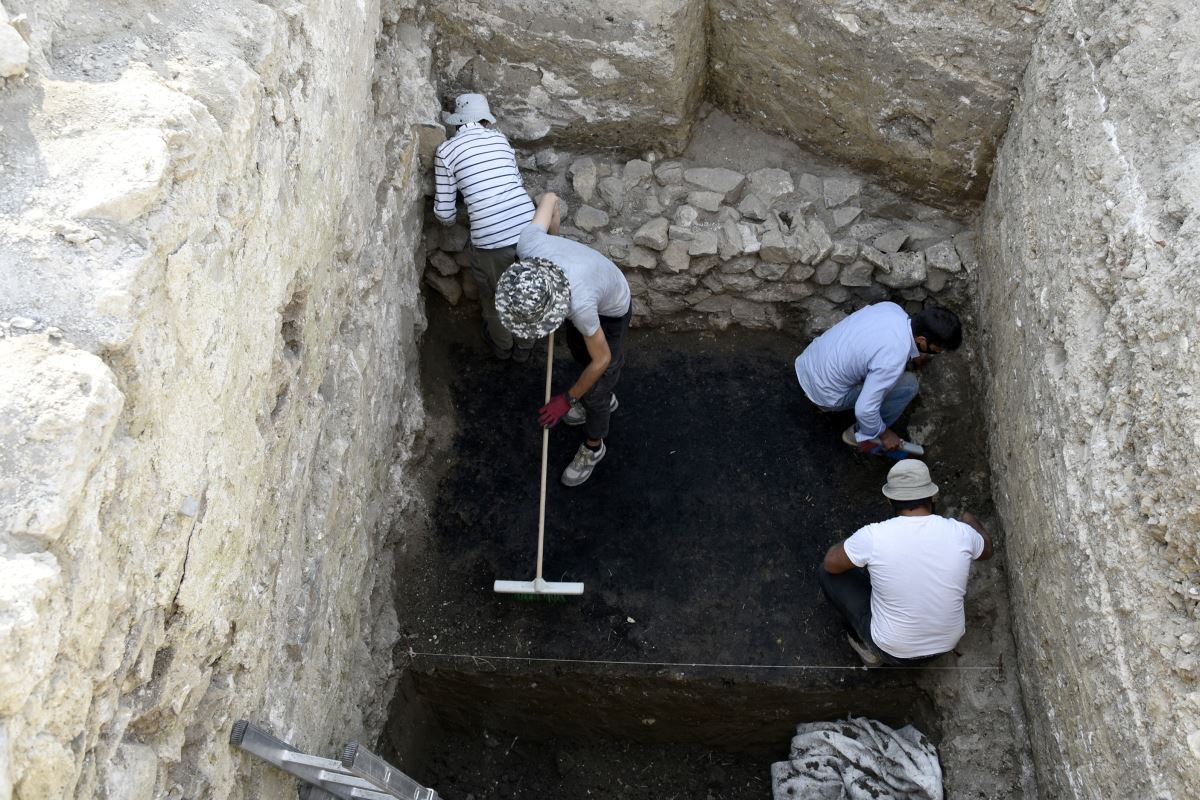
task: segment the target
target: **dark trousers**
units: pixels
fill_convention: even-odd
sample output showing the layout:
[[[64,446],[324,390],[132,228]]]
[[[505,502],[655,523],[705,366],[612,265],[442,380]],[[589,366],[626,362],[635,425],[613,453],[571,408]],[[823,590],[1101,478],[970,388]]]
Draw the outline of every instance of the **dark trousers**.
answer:
[[[514,336],[501,324],[495,308],[495,292],[497,283],[501,275],[516,260],[516,245],[493,249],[483,249],[472,246],[470,252],[469,269],[478,289],[482,314],[487,335],[501,350],[510,350],[514,345]],[[533,343],[526,340],[516,340],[516,347],[531,347]]]
[[[586,436],[590,439],[602,439],[608,435],[610,418],[610,399],[617,384],[625,361],[625,343],[632,313],[632,304],[628,311],[620,317],[599,316],[600,324],[611,354],[611,360],[608,367],[592,388],[579,399],[587,413],[584,427]],[[560,329],[564,334],[573,359],[580,365],[586,367],[592,361],[584,337],[568,318]]]
[[[853,636],[881,657],[884,663],[896,666],[907,666],[923,664],[942,655],[937,654],[915,658],[896,658],[876,645],[871,635],[871,585],[868,571],[864,568],[855,568],[839,574],[831,574],[822,567],[818,567],[818,579],[824,595],[842,617],[845,624]]]

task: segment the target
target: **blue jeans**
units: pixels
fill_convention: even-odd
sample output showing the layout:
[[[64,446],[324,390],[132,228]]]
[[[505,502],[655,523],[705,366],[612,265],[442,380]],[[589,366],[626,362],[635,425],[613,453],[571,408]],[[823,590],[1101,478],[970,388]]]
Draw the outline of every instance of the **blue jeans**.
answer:
[[[889,428],[895,423],[918,392],[919,384],[917,376],[911,372],[905,372],[883,398],[880,408],[880,415],[885,425]],[[864,384],[859,384],[846,393],[835,406],[824,409],[833,412],[853,410]]]

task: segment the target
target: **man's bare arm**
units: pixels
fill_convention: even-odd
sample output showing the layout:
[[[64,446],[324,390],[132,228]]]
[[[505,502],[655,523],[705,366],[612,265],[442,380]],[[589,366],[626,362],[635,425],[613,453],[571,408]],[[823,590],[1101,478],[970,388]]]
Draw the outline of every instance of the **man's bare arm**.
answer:
[[[849,558],[845,551],[844,541],[836,544],[830,547],[825,556],[823,563],[823,568],[831,574],[840,574],[855,568],[856,566]]]
[[[532,223],[545,228],[549,234],[557,234],[560,224],[559,198],[554,192],[546,192],[539,198]]]
[[[981,554],[976,560],[988,560],[993,554],[993,543],[991,537],[982,524],[971,512],[963,512],[961,518],[964,523],[972,527],[980,534],[984,541],[984,548]]]
[[[596,333],[584,338],[591,361],[574,384],[569,390],[570,395],[576,399],[580,398],[592,388],[611,363],[611,352],[602,329],[597,329]]]

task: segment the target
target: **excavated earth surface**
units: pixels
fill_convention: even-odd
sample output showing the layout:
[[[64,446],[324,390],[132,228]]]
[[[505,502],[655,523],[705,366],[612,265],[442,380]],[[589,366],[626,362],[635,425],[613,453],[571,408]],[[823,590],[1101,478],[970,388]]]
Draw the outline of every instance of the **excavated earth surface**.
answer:
[[[891,462],[856,454],[839,441],[850,415],[822,415],[806,402],[795,381],[791,362],[804,343],[777,332],[671,333],[634,329],[605,458],[587,484],[570,490],[556,479],[579,443],[580,430],[560,426],[551,432],[545,578],[586,583],[585,595],[556,603],[528,602],[491,592],[495,578],[531,580],[535,558],[540,437],[534,414],[543,392],[545,347],[526,365],[495,361],[483,352],[477,313],[431,301],[422,364],[432,425],[451,446],[431,456],[441,477],[429,533],[400,562],[401,660],[409,665],[393,710],[389,744],[401,765],[448,797],[532,796],[550,789],[565,797],[605,796],[616,786],[626,797],[763,797],[769,790],[769,763],[784,758],[794,723],[861,713],[894,724],[913,723],[938,740],[946,720],[962,710],[945,708],[944,670],[863,670],[817,585],[816,570],[827,546],[888,513],[879,491]],[[964,489],[977,510],[982,454],[968,439],[929,461],[952,503]],[[1011,733],[990,732],[995,763],[963,769],[963,783],[978,783],[970,769],[991,770],[1000,789],[959,796],[1017,796]],[[1008,629],[1000,625],[1000,646],[989,639],[977,654],[943,658],[938,665],[976,664],[970,679],[994,688]],[[563,347],[555,361],[555,391],[561,391],[577,372]],[[981,609],[1007,603],[994,579],[970,602]]]

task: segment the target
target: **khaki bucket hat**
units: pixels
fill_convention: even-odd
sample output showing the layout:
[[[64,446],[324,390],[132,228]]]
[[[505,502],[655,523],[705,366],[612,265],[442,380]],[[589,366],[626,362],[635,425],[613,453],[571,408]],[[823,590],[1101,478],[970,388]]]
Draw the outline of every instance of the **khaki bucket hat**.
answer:
[[[935,496],[940,488],[933,483],[927,465],[918,459],[909,458],[899,462],[890,469],[886,483],[882,488],[882,493],[889,499],[900,501],[917,500]]]

